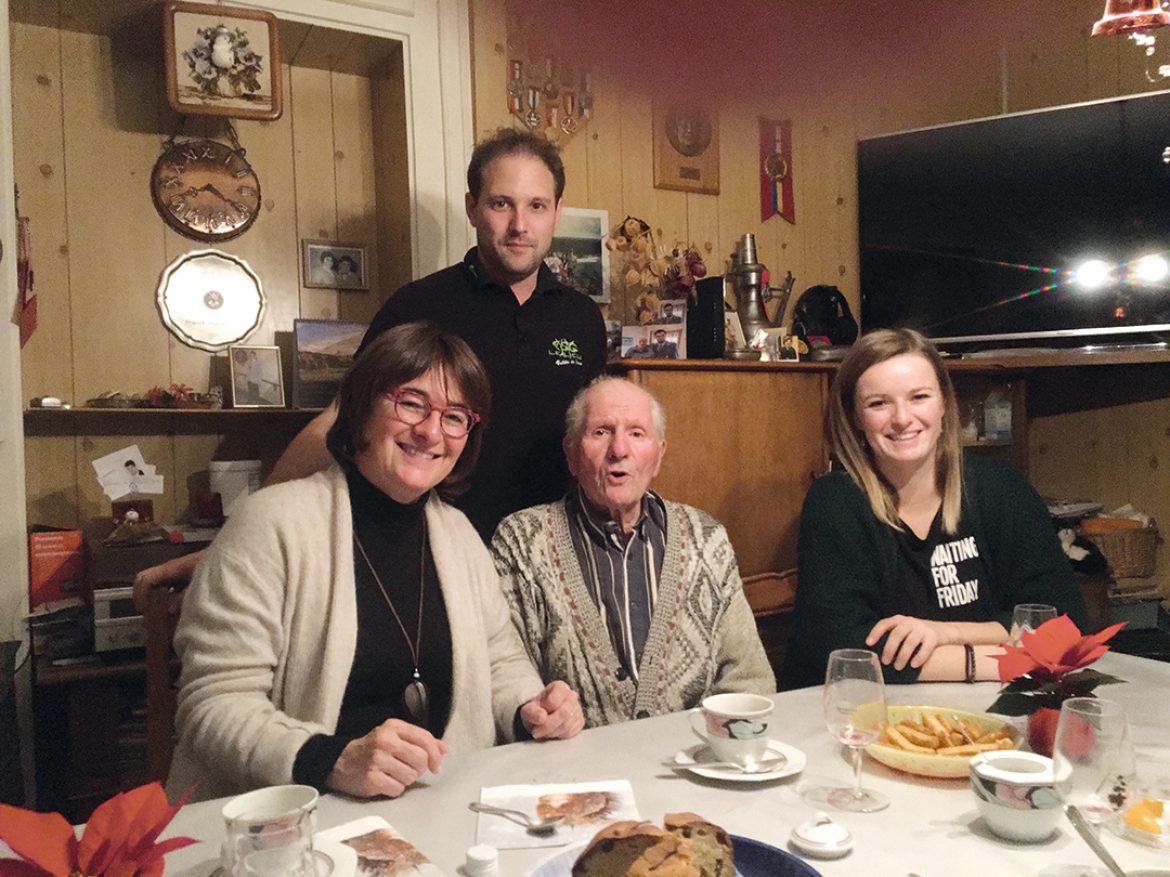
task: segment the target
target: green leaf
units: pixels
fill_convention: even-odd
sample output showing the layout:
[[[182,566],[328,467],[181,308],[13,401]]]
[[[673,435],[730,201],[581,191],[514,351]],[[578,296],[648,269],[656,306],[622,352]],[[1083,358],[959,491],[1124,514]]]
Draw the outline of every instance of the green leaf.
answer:
[[[1018,716],[1027,715],[1033,712],[1042,705],[1035,697],[1019,692],[1010,691],[1005,688],[999,696],[986,711],[1005,716]]]
[[[1066,675],[1063,680],[1063,686],[1066,691],[1072,690],[1081,693],[1087,693],[1093,691],[1098,685],[1113,684],[1123,682],[1120,678],[1089,668],[1086,668]]]

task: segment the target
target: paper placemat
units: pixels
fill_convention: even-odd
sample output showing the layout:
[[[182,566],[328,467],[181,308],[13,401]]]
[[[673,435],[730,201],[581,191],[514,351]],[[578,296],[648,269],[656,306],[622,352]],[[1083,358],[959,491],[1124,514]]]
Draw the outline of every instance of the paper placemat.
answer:
[[[443,872],[428,860],[424,855],[385,820],[376,816],[360,818],[333,828],[316,832],[313,839],[337,843],[353,850],[356,854],[356,865],[352,877],[442,877]],[[334,873],[333,877],[351,877],[351,875]]]
[[[591,838],[603,825],[620,820],[640,820],[632,787],[627,779],[571,784],[513,785],[481,788],[480,803],[518,810],[536,819],[563,816],[563,821],[550,836],[531,835],[522,825],[498,815],[479,813],[476,843],[490,845],[500,849],[514,849],[564,846],[579,840]]]

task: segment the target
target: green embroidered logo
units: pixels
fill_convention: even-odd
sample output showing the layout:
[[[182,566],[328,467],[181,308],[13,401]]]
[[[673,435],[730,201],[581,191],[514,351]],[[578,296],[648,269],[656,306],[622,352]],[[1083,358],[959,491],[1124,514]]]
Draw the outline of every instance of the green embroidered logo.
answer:
[[[548,352],[555,360],[555,365],[582,365],[583,361],[575,341],[568,339],[554,339]]]

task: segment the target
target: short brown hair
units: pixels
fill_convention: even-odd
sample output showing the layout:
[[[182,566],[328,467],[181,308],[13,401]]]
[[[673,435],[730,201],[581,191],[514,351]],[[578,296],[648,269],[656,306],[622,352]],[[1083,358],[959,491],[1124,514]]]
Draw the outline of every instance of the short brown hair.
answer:
[[[826,430],[832,452],[858,486],[866,492],[873,512],[878,519],[898,529],[903,529],[897,511],[897,493],[874,464],[873,452],[863,434],[856,409],[855,391],[861,377],[870,367],[898,356],[908,354],[921,356],[932,366],[940,389],[943,406],[941,430],[936,452],[936,486],[942,498],[943,524],[945,531],[955,533],[961,516],[962,453],[958,406],[952,383],[938,351],[926,337],[910,329],[881,329],[866,334],[853,345],[841,363],[830,390],[826,421]]]
[[[561,202],[565,186],[565,170],[558,148],[547,140],[528,131],[509,128],[500,128],[493,135],[477,144],[474,149],[467,170],[467,188],[473,200],[478,201],[483,186],[486,167],[498,158],[509,155],[530,155],[542,160],[554,178],[555,202]]]
[[[326,445],[333,457],[345,468],[353,468],[355,455],[365,448],[362,437],[382,394],[403,385],[436,368],[448,383],[458,387],[464,404],[480,415],[481,420],[469,434],[467,444],[448,477],[435,488],[444,501],[454,499],[467,489],[469,477],[478,459],[491,402],[490,383],[483,366],[466,342],[429,321],[418,321],[397,326],[380,334],[361,351],[343,380],[337,397],[338,415],[326,438]]]

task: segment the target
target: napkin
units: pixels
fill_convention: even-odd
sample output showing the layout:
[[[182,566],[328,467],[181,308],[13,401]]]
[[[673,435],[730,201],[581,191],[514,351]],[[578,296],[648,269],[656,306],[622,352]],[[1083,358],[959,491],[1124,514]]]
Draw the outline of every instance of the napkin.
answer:
[[[357,851],[357,869],[353,874],[335,873],[331,877],[392,877],[396,875],[415,877],[443,877],[443,873],[384,819],[374,816],[360,818],[331,829],[315,832],[314,841],[338,842]]]
[[[529,833],[523,826],[502,816],[482,813],[478,817],[477,843],[490,845],[500,849],[511,849],[564,846],[579,840],[591,838],[603,825],[620,820],[640,820],[631,785],[627,780],[567,784],[511,785],[481,788],[480,803],[519,810],[535,818],[546,818],[557,814],[566,817],[552,835],[540,837]]]

